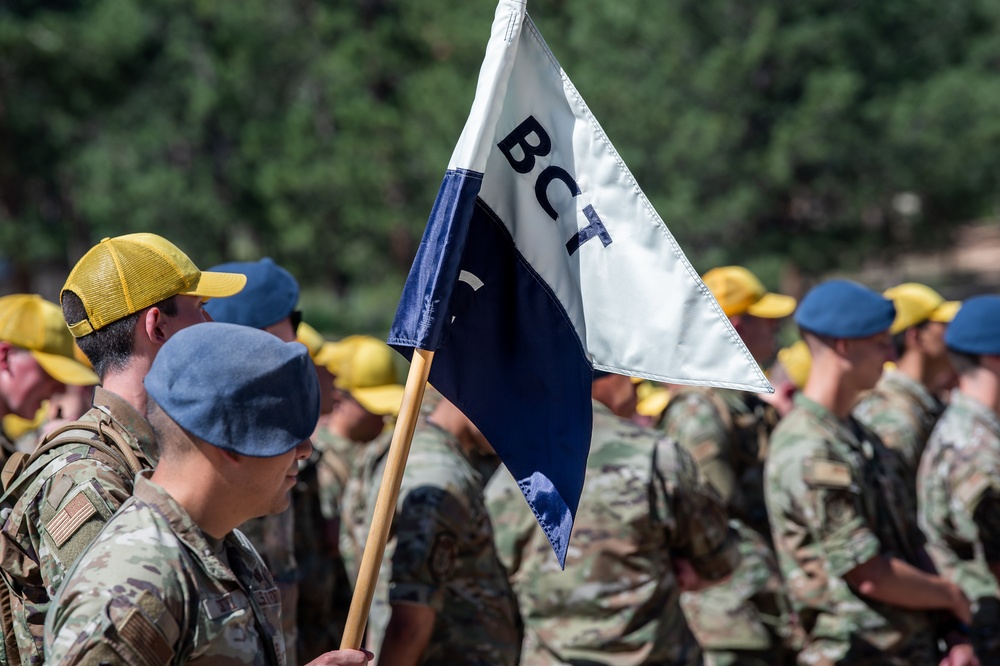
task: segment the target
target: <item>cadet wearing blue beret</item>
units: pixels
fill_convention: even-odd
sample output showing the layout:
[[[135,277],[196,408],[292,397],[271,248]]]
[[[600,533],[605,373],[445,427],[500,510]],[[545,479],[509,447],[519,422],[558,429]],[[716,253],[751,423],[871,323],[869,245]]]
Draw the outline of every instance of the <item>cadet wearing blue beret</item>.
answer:
[[[967,596],[975,602],[970,637],[980,664],[1000,664],[1000,641],[997,636],[1000,613],[996,572],[1000,571],[1000,533],[996,522],[1000,512],[1000,350],[1000,296],[979,296],[964,302],[946,332],[945,341],[952,364],[958,376],[958,387],[932,433],[923,456],[918,474],[920,525],[927,538],[927,550],[941,574],[960,585]]]
[[[947,610],[962,622],[970,619],[970,603],[956,585],[919,569],[922,543],[901,472],[894,458],[877,436],[850,415],[858,394],[874,386],[893,351],[889,331],[896,312],[891,301],[858,283],[833,279],[817,286],[802,299],[795,317],[812,355],[812,366],[804,389],[796,396],[795,406],[774,430],[765,467],[765,495],[775,547],[793,606],[801,617],[811,617],[800,663],[901,663],[936,666],[941,660],[929,610]]]
[[[301,316],[295,309],[299,296],[299,285],[295,278],[285,269],[277,264],[270,258],[264,258],[256,262],[234,262],[219,265],[211,270],[247,275],[246,285],[237,298],[213,299],[205,304],[205,308],[215,321],[238,324],[272,332],[284,341],[295,340],[295,332]]]
[[[816,286],[803,298],[795,314],[795,320],[801,328],[818,335],[838,339],[864,338],[889,330],[895,316],[895,308],[892,302],[876,292],[858,283],[846,280],[829,280]]]
[[[309,437],[320,417],[319,389],[313,364],[304,345],[284,342],[264,331],[223,323],[205,323],[179,331],[163,345],[144,381],[149,399],[149,419],[162,454],[156,469],[138,474],[133,495],[122,505],[68,576],[46,620],[46,656],[53,663],[184,663],[195,658],[209,662],[286,664],[278,587],[257,552],[236,527],[249,518],[283,510],[288,505],[288,491],[296,482],[298,463],[312,452]],[[326,654],[323,664],[364,664],[371,656],[357,649]]]
[[[950,350],[971,355],[1000,355],[1000,296],[989,295],[970,298],[965,301],[949,327],[945,337],[945,344]]]

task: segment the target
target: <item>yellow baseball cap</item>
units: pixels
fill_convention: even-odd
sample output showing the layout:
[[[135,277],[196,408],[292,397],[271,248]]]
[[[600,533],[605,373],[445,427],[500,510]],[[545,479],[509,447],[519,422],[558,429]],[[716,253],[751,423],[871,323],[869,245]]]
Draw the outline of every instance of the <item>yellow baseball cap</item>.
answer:
[[[0,298],[0,339],[28,351],[49,375],[63,384],[87,386],[99,384],[99,378],[91,369],[76,359],[74,352],[75,345],[58,305],[33,294],[14,294]]]
[[[797,306],[796,299],[790,296],[767,292],[763,285],[755,275],[745,268],[738,266],[726,266],[709,270],[702,278],[728,317],[749,314],[757,317],[773,319],[790,316]]]
[[[326,365],[317,362],[317,358],[326,343],[322,335],[314,328],[310,325],[304,322],[300,322],[296,330],[296,340],[306,346],[309,351],[310,356],[317,365]]]
[[[640,416],[657,417],[662,414],[670,400],[671,396],[670,390],[664,387],[656,386],[651,390],[646,392],[645,395],[641,395],[636,407],[636,411]]]
[[[794,385],[799,389],[803,389],[808,379],[811,368],[811,355],[807,345],[804,341],[800,340],[791,345],[781,349],[777,353],[777,359]]]
[[[168,298],[180,294],[206,298],[230,296],[239,292],[247,282],[243,274],[200,271],[187,256],[166,239],[151,233],[136,233],[103,240],[84,255],[72,270],[62,290],[63,295],[68,290],[80,298],[87,313],[86,319],[68,324],[72,335],[78,338]]]
[[[944,323],[950,323],[962,305],[960,301],[947,301],[937,292],[928,286],[918,283],[905,283],[886,290],[883,295],[893,301],[896,311],[896,315],[890,328],[890,334],[894,335],[916,325],[929,321]]]
[[[373,414],[398,416],[405,387],[399,382],[393,362],[393,351],[382,341],[370,336],[353,336],[338,343],[339,351],[344,354],[339,360],[334,383],[336,387],[346,391],[367,410]]]
[[[323,365],[335,376],[339,374],[345,361],[350,357],[351,347],[356,341],[365,337],[360,335],[352,335],[335,342],[326,342],[314,360],[319,365]]]

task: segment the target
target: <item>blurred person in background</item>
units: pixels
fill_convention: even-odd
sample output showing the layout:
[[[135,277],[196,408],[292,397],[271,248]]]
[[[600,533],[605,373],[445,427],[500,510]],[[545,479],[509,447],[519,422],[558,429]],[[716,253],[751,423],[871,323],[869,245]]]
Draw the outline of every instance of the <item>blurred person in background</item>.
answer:
[[[971,640],[980,664],[1000,664],[1000,485],[1000,296],[981,296],[968,299],[954,317],[944,337],[944,342],[958,376],[958,388],[930,436],[920,464],[917,482],[920,525],[927,538],[927,549],[942,576],[959,586],[972,603]]]
[[[946,407],[937,396],[944,389],[955,384],[955,374],[948,359],[945,337],[949,324],[962,304],[956,301],[947,301],[931,288],[918,283],[906,283],[885,291],[883,295],[892,301],[896,309],[896,316],[890,328],[896,356],[895,368],[885,369],[875,388],[862,394],[853,411],[854,417],[875,432],[885,445],[897,453],[905,466],[906,479],[911,495],[912,505],[916,507],[916,475],[924,448],[937,421]]]
[[[518,599],[525,632],[521,663],[525,666],[554,666],[560,664],[612,664],[624,666],[702,663],[702,652],[678,603],[682,592],[718,584],[733,572],[740,558],[735,535],[728,526],[726,508],[684,447],[659,432],[639,426],[631,420],[638,400],[636,386],[631,377],[596,371],[592,385],[593,431],[584,484],[563,572],[545,536],[512,476],[502,467],[487,486],[487,506],[493,521],[498,554],[507,571]]]
[[[447,664],[477,666],[514,666],[519,663],[522,635],[516,599],[497,556],[492,525],[483,496],[484,487],[499,464],[499,459],[480,431],[454,404],[442,398],[430,413],[416,425],[391,528],[395,545],[387,548],[381,567],[389,573],[388,601],[392,610],[378,658],[384,666],[413,666],[417,664]]]
[[[74,343],[59,306],[33,294],[14,294],[0,298],[0,417],[13,416],[28,421],[34,420],[43,402],[63,393],[76,393],[71,387],[80,387],[85,395],[99,379],[91,368],[77,360],[74,354]],[[0,468],[18,449],[10,437],[0,430]],[[89,400],[82,411],[89,409]]]
[[[734,664],[781,664],[793,662],[798,638],[789,603],[784,593],[778,563],[770,545],[770,532],[763,492],[764,464],[771,434],[780,417],[781,396],[765,396],[745,391],[698,387],[675,387],[660,424],[666,434],[686,448],[726,503],[734,532],[739,535],[741,563],[730,579],[710,589],[685,593],[680,600],[692,630],[706,652],[706,662],[715,666],[730,666]],[[724,266],[710,270],[702,277],[756,362],[764,368],[775,357],[777,329],[782,319],[794,313],[797,301],[789,296],[768,292],[756,276],[741,266]]]

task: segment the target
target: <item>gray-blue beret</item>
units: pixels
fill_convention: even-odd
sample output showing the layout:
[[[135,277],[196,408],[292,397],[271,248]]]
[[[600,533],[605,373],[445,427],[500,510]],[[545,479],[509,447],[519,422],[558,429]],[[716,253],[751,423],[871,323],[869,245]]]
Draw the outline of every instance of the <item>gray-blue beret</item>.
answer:
[[[256,262],[231,262],[214,267],[209,271],[245,274],[248,280],[242,291],[230,297],[210,300],[205,304],[205,308],[215,321],[237,324],[262,329],[277,323],[290,315],[297,303],[299,296],[299,285],[294,277],[268,257]]]
[[[801,328],[816,334],[839,339],[865,338],[889,329],[895,317],[895,308],[892,302],[876,292],[858,283],[846,280],[837,279],[821,283],[808,292],[801,301],[795,315],[795,321]]]
[[[159,351],[144,381],[148,395],[184,430],[217,447],[247,456],[270,457],[286,453],[311,436],[318,422],[320,411],[319,386],[314,364],[305,346],[296,342],[286,343],[269,333],[253,328],[225,323],[209,322],[188,327],[171,336]]]
[[[1000,296],[989,295],[973,297],[965,301],[949,325],[945,335],[946,346],[951,350],[968,354],[983,355],[1000,355]]]

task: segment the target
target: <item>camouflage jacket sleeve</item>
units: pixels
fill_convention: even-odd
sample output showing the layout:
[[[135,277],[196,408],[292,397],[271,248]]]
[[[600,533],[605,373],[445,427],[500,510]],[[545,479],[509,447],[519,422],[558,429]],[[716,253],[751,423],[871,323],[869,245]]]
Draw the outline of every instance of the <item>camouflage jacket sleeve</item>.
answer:
[[[850,463],[839,459],[821,443],[803,439],[768,461],[768,505],[776,547],[794,558],[800,568],[819,567],[827,575],[838,578],[877,555],[881,549],[881,544],[866,516],[861,493],[874,491],[866,488]]]
[[[164,557],[162,548],[146,539],[132,538],[127,534],[118,534],[119,548],[129,541],[130,558],[115,558],[97,547],[84,561],[85,566],[76,570],[49,612],[46,624],[46,663],[71,664],[125,664],[139,666],[170,663],[181,639],[181,622],[197,608],[187,608],[183,581],[174,575],[175,571]],[[114,561],[114,567],[101,566],[101,561]]]
[[[737,474],[732,465],[732,454],[729,434],[714,405],[704,396],[697,393],[688,393],[678,397],[681,402],[669,405],[663,427],[666,435],[677,441],[692,455],[703,471],[708,480],[719,493],[725,503],[741,505],[740,490]]]
[[[707,580],[717,580],[731,574],[739,562],[738,542],[735,534],[729,528],[726,509],[720,497],[705,480],[692,456],[671,439],[661,439],[655,445],[653,463],[653,485],[654,509],[670,529],[671,550],[677,555],[689,559],[700,576]]]
[[[406,494],[393,521],[396,529],[396,544],[392,559],[390,602],[413,603],[428,606],[440,613],[443,607],[444,588],[454,571],[459,536],[468,529],[472,516],[467,506],[457,497],[446,489],[431,485],[417,485]]]
[[[131,494],[133,486],[97,452],[85,459],[76,448],[72,453],[59,456],[46,466],[13,507],[0,535],[0,565],[4,576],[22,593],[12,597],[12,621],[23,663],[42,663],[43,620],[50,604],[50,591],[59,589],[68,570],[84,550],[97,536],[114,513]]]

